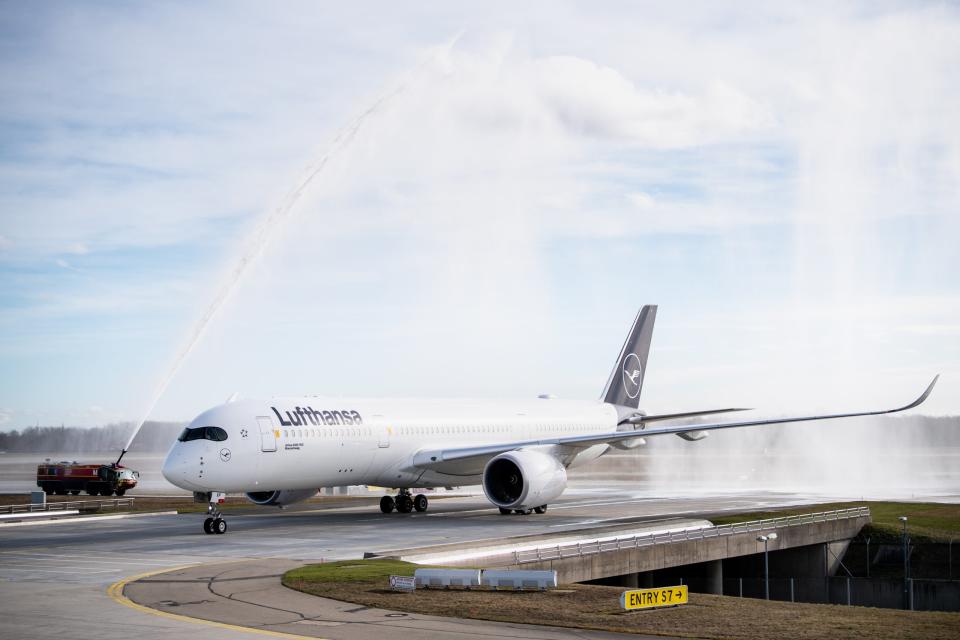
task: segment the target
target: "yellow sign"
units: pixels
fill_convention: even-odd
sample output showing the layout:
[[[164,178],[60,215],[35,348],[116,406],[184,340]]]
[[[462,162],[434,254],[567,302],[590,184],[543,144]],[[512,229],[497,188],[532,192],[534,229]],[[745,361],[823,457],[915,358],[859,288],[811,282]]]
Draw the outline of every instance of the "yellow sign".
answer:
[[[635,609],[642,609],[669,606],[674,606],[688,603],[688,587],[684,585],[650,589],[631,590],[622,593],[620,599],[621,607],[628,610]]]

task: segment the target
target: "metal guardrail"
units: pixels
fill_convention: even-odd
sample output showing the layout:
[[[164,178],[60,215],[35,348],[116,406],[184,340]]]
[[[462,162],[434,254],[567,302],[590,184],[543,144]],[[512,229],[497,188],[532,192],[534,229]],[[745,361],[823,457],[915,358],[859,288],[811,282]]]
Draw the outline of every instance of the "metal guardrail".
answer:
[[[664,533],[639,534],[617,539],[555,546],[512,552],[515,565],[548,560],[554,560],[643,547],[668,543],[715,538],[749,532],[784,528],[819,522],[865,517],[870,517],[870,510],[866,507],[856,507],[848,509],[820,512],[753,521]]]
[[[66,510],[93,511],[102,511],[106,508],[117,510],[122,506],[133,506],[135,498],[113,498],[115,499],[48,502],[44,504],[29,504],[7,505],[0,506],[0,513],[27,513]]]

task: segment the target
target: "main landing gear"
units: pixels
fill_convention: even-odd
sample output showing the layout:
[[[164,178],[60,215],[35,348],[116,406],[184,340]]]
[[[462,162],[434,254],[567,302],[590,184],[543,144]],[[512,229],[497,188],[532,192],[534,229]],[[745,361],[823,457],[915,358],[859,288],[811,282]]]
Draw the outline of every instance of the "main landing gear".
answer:
[[[547,512],[548,505],[542,505],[532,509],[520,510],[521,509],[513,510],[499,506],[499,511],[501,515],[508,515],[512,514],[523,515],[528,515],[532,513],[543,514]]]
[[[225,501],[226,494],[221,492],[211,492],[207,510],[208,517],[204,520],[203,529],[205,534],[224,534],[227,530],[227,525],[219,509],[219,505]]]
[[[428,508],[428,500],[425,495],[419,494],[413,497],[408,489],[401,489],[396,497],[385,496],[381,498],[380,504],[380,508],[383,513],[390,513],[395,509],[400,513],[409,513],[414,510],[418,512],[425,512]]]

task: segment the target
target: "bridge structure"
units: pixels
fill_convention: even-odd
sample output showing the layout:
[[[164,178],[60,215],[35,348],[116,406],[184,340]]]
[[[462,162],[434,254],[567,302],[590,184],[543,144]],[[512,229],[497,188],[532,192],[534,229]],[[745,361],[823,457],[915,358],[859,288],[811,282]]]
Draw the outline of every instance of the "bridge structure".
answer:
[[[485,543],[457,544],[367,554],[367,557],[391,557],[421,564],[499,568],[555,570],[561,583],[591,582],[632,587],[659,586],[684,581],[697,591],[723,594],[725,572],[753,576],[762,575],[763,555],[768,552],[775,573],[802,579],[825,578],[835,575],[841,566],[841,559],[851,541],[872,518],[867,507],[852,508],[715,526],[707,520],[672,520],[624,524],[536,536],[526,536]]]

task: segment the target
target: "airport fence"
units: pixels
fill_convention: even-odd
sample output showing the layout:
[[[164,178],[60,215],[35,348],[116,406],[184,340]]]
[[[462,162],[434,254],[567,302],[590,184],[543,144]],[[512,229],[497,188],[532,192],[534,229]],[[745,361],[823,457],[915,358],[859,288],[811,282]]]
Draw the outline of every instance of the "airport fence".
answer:
[[[825,578],[769,578],[770,599],[779,601],[817,603],[901,609],[935,611],[960,611],[960,581],[952,580],[876,578],[834,576]],[[731,578],[723,580],[723,595],[760,599],[765,598],[767,585],[764,578]]]
[[[38,504],[20,504],[0,506],[0,512],[9,514],[43,512],[67,510],[78,510],[82,512],[113,510],[118,510],[122,507],[129,507],[133,506],[135,498],[113,498],[113,499],[49,502]]]
[[[563,559],[672,543],[695,540],[702,540],[758,531],[770,531],[813,523],[854,518],[870,517],[870,510],[866,507],[854,507],[846,509],[835,510],[707,527],[690,528],[677,531],[642,533],[628,536],[567,544],[541,547],[513,552],[514,564],[520,564]]]

